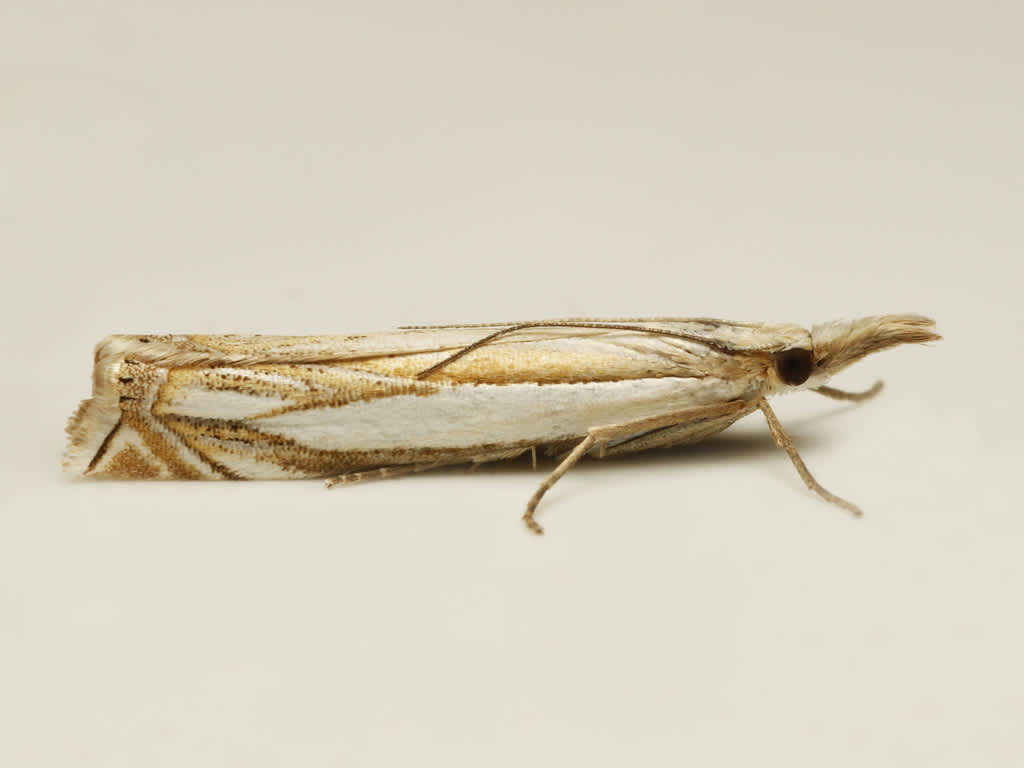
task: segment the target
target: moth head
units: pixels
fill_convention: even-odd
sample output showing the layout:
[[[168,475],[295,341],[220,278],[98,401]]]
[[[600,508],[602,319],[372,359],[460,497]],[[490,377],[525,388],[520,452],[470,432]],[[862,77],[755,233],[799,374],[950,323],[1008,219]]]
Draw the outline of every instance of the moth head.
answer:
[[[810,335],[810,347],[786,349],[774,354],[775,371],[783,382],[792,386],[799,386],[809,381],[811,386],[823,384],[826,380],[845,368],[870,354],[903,344],[935,341],[942,338],[935,331],[935,321],[922,316],[906,314],[865,317],[853,320],[834,321],[813,326]]]
[[[790,346],[772,353],[772,366],[780,384],[785,387],[820,386],[835,374],[869,354],[902,344],[935,341],[941,338],[934,330],[934,320],[916,315],[887,315],[832,322],[813,326],[807,340],[794,341]]]

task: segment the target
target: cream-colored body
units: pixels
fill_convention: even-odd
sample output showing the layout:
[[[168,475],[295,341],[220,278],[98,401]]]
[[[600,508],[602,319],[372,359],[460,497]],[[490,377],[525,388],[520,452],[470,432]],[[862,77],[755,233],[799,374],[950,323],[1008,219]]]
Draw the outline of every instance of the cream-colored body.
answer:
[[[93,398],[84,402],[70,424],[66,467],[77,474],[117,478],[260,479],[364,474],[381,468],[416,467],[506,459],[535,448],[554,455],[567,453],[597,427],[623,427],[600,441],[604,453],[622,453],[703,439],[759,407],[766,397],[788,389],[820,387],[834,371],[874,349],[863,341],[888,327],[895,340],[875,341],[875,347],[934,338],[930,321],[912,316],[891,316],[804,329],[797,326],[682,319],[584,321],[411,329],[385,334],[304,337],[179,335],[111,336],[97,347]],[[776,354],[791,349],[812,349],[816,360],[833,358],[829,366],[816,366],[801,386],[787,386],[776,372]]]

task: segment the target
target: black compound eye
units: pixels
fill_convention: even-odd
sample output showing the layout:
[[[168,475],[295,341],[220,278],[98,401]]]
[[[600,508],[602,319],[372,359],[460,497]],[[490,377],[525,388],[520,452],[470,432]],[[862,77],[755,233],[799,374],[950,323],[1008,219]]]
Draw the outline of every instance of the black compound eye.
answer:
[[[774,357],[775,368],[781,380],[788,385],[800,385],[807,381],[812,372],[814,365],[812,352],[808,349],[794,348],[777,353]]]

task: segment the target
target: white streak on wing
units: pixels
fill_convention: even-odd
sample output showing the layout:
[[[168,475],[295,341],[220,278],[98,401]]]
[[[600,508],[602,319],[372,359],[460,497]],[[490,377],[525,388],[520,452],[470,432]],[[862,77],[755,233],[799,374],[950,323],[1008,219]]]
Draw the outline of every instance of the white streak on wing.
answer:
[[[279,407],[290,405],[291,401],[284,397],[261,394],[249,394],[233,390],[212,389],[201,386],[194,386],[188,389],[178,386],[175,397],[155,407],[157,413],[171,413],[182,416],[199,418],[236,419],[251,418]],[[310,388],[300,380],[279,374],[252,370],[240,367],[223,367],[215,370],[220,374],[228,374],[240,379],[278,384],[284,394],[295,391],[308,392]]]
[[[260,480],[297,479],[309,477],[309,473],[282,465],[275,461],[273,454],[241,451],[236,445],[235,450],[228,452],[217,450],[217,440],[201,440],[198,445],[199,449],[213,459],[245,479]],[[225,446],[221,442],[220,447]]]
[[[426,396],[404,395],[351,403],[338,407],[295,411],[251,421],[255,428],[322,450],[381,450],[418,447],[453,448],[521,442],[545,442],[584,435],[590,427],[624,422],[749,395],[749,381],[740,380],[663,378],[566,385],[513,384],[509,385],[460,385]]]
[[[220,475],[197,456],[184,444],[179,436],[169,430],[156,419],[147,419],[147,426],[161,437],[171,446],[178,449],[175,454],[179,460],[193,469],[202,477],[210,479],[219,479]]]
[[[177,397],[165,404],[161,404],[156,411],[161,414],[168,413],[180,416],[200,418],[212,418],[220,420],[235,420],[252,418],[289,403],[279,398],[245,394],[233,391],[222,391],[202,389],[189,390],[184,396]]]

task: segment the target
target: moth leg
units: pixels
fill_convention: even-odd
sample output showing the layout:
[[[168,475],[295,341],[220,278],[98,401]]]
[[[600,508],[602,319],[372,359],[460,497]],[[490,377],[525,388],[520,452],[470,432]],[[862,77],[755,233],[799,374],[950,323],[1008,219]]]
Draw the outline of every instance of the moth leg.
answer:
[[[883,381],[877,380],[869,389],[859,392],[851,392],[827,386],[815,387],[813,391],[833,399],[844,401],[861,402],[872,398],[878,394],[883,388]]]
[[[523,521],[530,530],[539,535],[543,534],[543,528],[534,520],[535,511],[543,495],[581,458],[592,448],[597,439],[592,434],[588,434],[568,455],[543,482],[528,502],[526,511],[523,516]]]
[[[344,485],[375,480],[379,480],[427,470],[441,465],[436,462],[387,466],[366,470],[345,473],[329,477],[325,481],[325,485],[329,489],[339,485]]]
[[[808,488],[825,500],[838,506],[848,511],[855,517],[861,517],[863,513],[856,505],[840,497],[833,494],[820,485],[812,475],[799,455],[790,437],[785,431],[774,412],[765,399],[761,398],[757,404],[765,417],[774,440],[779,447],[786,451],[799,474]]]
[[[523,517],[524,524],[537,535],[543,534],[543,528],[535,521],[535,511],[545,493],[571,468],[597,444],[605,445],[608,441],[633,435],[637,433],[697,420],[713,418],[741,411],[750,407],[749,401],[738,400],[696,407],[680,411],[618,424],[600,426],[591,428],[583,439],[559,464],[541,484],[530,499]]]

